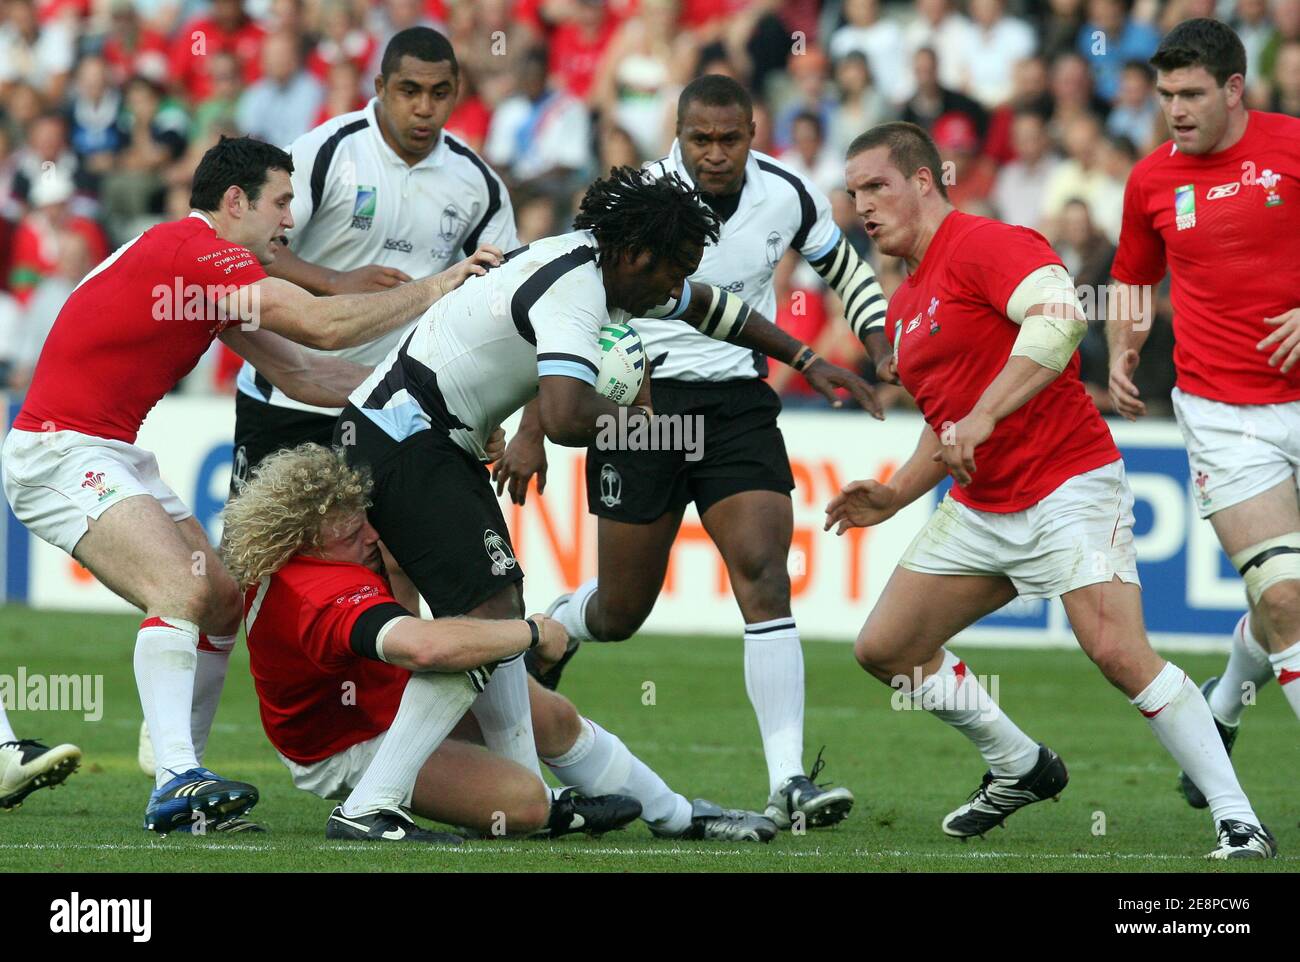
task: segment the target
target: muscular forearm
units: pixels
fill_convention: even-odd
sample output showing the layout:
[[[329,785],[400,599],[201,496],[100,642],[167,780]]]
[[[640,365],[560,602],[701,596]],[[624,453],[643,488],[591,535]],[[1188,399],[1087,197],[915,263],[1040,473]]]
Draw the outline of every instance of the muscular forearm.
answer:
[[[327,296],[334,293],[333,285],[337,272],[301,259],[287,246],[282,245],[277,251],[274,261],[266,268],[268,274],[291,282],[316,295]]]
[[[392,290],[378,293],[340,295],[317,298],[310,307],[313,326],[319,329],[321,339],[327,343],[308,345],[334,350],[372,341],[413,321],[443,295],[442,281],[436,276],[402,285]]]
[[[917,446],[910,458],[897,470],[887,483],[897,492],[893,508],[897,510],[913,502],[935,487],[947,473],[945,466],[940,462],[934,461],[934,455],[942,449],[939,440],[928,424],[923,426]]]
[[[865,347],[868,352],[873,367],[878,367],[881,362],[892,356],[893,350],[883,329],[877,328],[868,332],[863,341]]]
[[[986,388],[971,413],[987,416],[996,423],[1020,408],[1058,377],[1059,373],[1023,356],[1013,355],[990,385]]]
[[[524,620],[490,620],[466,618],[428,620],[411,617],[400,621],[391,629],[383,644],[384,660],[412,671],[439,672],[457,672],[479,667],[527,650],[532,642],[532,630]]]
[[[1129,350],[1140,351],[1150,333],[1153,311],[1153,292],[1151,286],[1123,284],[1116,282],[1110,286],[1111,292],[1106,328],[1109,356],[1113,359]]]

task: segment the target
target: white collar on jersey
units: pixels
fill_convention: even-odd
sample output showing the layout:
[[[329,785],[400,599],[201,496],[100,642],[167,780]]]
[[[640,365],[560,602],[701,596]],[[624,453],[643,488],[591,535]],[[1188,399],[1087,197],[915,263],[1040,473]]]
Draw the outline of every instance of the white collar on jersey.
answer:
[[[188,216],[199,219],[201,220],[215,231],[216,227],[214,222],[204,213],[193,209]]]
[[[415,165],[408,165],[389,145],[383,137],[377,115],[377,98],[372,97],[365,108],[365,112],[372,134],[379,146],[381,154],[391,163],[413,170],[441,167],[449,150],[444,133],[439,131],[438,142],[428,156]]]
[[[761,169],[758,165],[755,151],[751,149],[748,154],[746,164],[745,181],[738,210],[763,201],[767,197]],[[665,167],[680,176],[691,188],[696,187],[688,172],[683,160],[679,141],[674,139]]]

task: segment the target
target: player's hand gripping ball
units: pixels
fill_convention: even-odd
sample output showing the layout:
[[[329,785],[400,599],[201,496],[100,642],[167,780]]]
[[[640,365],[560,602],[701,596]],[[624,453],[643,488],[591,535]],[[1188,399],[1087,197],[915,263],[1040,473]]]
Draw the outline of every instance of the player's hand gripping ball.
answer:
[[[601,328],[599,338],[602,354],[596,385],[598,392],[618,405],[625,406],[633,402],[641,388],[645,369],[645,358],[641,339],[633,328],[625,324],[607,324]]]

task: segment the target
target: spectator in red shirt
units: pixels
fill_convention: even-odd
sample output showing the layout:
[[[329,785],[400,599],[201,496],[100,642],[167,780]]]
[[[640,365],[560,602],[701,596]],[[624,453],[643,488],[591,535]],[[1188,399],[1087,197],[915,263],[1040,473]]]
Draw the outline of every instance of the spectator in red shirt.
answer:
[[[218,52],[233,52],[243,66],[243,79],[246,86],[259,80],[261,49],[265,36],[264,29],[245,14],[242,0],[214,0],[210,17],[193,20],[181,28],[172,40],[169,55],[171,81],[193,102],[207,97],[211,90],[211,82],[208,72],[211,55]]]
[[[64,175],[54,173],[37,179],[30,192],[31,211],[19,224],[14,236],[14,249],[9,288],[22,304],[26,306],[39,282],[55,275],[59,265],[60,235],[66,231],[79,235],[85,240],[91,264],[96,264],[107,256],[107,242],[101,229],[93,220],[73,214],[67,205],[75,192],[71,180]]]
[[[133,75],[141,75],[160,83],[166,78],[168,61],[168,46],[166,38],[160,33],[142,24],[131,0],[113,0],[110,6],[110,26],[100,53],[111,67],[117,84],[122,85]]]
[[[321,24],[322,36],[307,58],[306,65],[313,75],[323,82],[328,81],[332,66],[349,61],[363,74],[374,56],[377,44],[374,36],[361,27],[346,0],[329,0],[321,9]]]
[[[575,0],[570,17],[557,25],[549,39],[550,60],[549,64],[551,77],[572,96],[586,100],[593,86],[597,69],[618,25],[617,19],[606,11],[605,6],[600,0]]]

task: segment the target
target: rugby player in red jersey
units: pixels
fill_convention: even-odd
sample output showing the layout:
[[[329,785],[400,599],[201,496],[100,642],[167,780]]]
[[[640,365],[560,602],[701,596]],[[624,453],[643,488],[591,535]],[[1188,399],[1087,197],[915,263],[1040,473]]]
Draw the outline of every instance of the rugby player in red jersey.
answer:
[[[767,842],[778,830],[768,818],[678,796],[613,734],[581,716],[567,699],[531,681],[530,704],[537,749],[567,789],[553,800],[535,771],[483,748],[477,699],[496,663],[532,650],[544,666],[562,658],[569,638],[560,623],[539,614],[527,619],[419,618],[419,597],[408,577],[384,568],[378,534],[365,517],[372,486],[367,470],[348,467],[337,451],[307,443],[269,455],[226,509],[222,551],[244,594],[249,651],[264,729],[300,788],[341,802],[325,823],[328,838],[382,841],[456,841],[418,827],[406,811],[488,834],[527,834],[544,827],[551,837],[579,830],[598,834],[642,816],[657,836]],[[491,461],[504,450],[504,434],[498,429],[486,448]]]
[[[1256,690],[1275,675],[1293,710],[1300,714],[1300,509],[1296,472],[1300,462],[1300,147],[1300,118],[1247,110],[1244,100],[1246,53],[1232,29],[1213,19],[1191,19],[1176,26],[1162,41],[1153,57],[1162,111],[1174,137],[1136,165],[1127,184],[1119,249],[1111,271],[1117,287],[1108,328],[1111,358],[1110,391],[1116,410],[1132,421],[1146,412],[1132,378],[1152,321],[1139,308],[1151,302],[1149,286],[1171,274],[1175,368],[1174,411],[1186,441],[1197,511],[1210,521],[1223,548],[1243,577],[1250,611],[1237,622],[1226,670],[1202,685],[1226,748],[1231,752],[1242,712]],[[1186,771],[1180,787],[1193,807],[1205,808],[1205,795]]]
[[[954,211],[936,174],[941,161],[931,138],[914,125],[888,122],[857,137],[847,154],[846,183],[868,232],[883,254],[904,258],[910,274],[891,297],[888,312],[897,376],[914,397],[927,423],[915,453],[888,482],[853,481],[827,506],[827,527],[875,526],[926,494],[949,472],[955,485],[903,556],[857,638],[855,653],[862,667],[968,737],[990,766],[981,786],[941,824],[950,837],[979,836],[1025,805],[1058,795],[1069,780],[1060,756],[1021,732],[945,644],[960,631],[1017,597],[1061,599],[1078,642],[1105,675],[1144,714],[1159,741],[1207,792],[1219,837],[1211,858],[1266,858],[1276,856],[1276,844],[1250,807],[1219,738],[1204,697],[1183,671],[1153,652],[1146,637],[1133,543],[1133,502],[1118,449],[1079,380],[1078,346],[1087,325],[1071,279],[1046,241],[1037,232]]]
[[[225,673],[225,657],[200,659],[199,652],[229,652],[240,620],[240,593],[192,513],[160,478],[154,456],[133,444],[147,412],[187,374],[217,337],[252,362],[283,391],[309,404],[341,404],[369,370],[336,359],[311,356],[297,345],[333,349],[370,340],[412,320],[467,276],[496,261],[496,251],[486,250],[438,275],[382,293],[319,298],[265,272],[292,221],[291,157],[282,150],[249,138],[234,138],[210,148],[196,169],[189,217],[153,227],[115,251],[78,285],[59,314],[40,355],[27,395],[0,452],[5,493],[15,515],[31,532],[72,555],[111,590],[145,612],[133,655],[137,685],[156,756],[156,788],[146,809],[145,827],[164,832],[189,827],[192,811],[221,820],[235,819],[258,800],[254,786],[217,777],[199,764]]]

